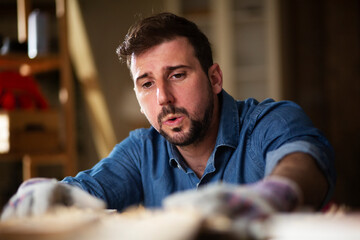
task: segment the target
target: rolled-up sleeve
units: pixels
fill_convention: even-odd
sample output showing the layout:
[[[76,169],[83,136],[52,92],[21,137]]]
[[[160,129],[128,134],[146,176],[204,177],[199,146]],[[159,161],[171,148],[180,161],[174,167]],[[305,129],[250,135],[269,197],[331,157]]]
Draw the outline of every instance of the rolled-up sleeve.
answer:
[[[264,174],[266,176],[270,174],[281,159],[290,153],[299,152],[307,153],[313,157],[329,183],[329,188],[325,202],[331,198],[334,190],[336,177],[334,163],[334,154],[332,146],[320,130],[316,128],[300,106],[290,101],[284,101],[268,104],[260,105],[261,109],[256,116],[256,121],[251,136],[251,145],[257,159],[263,159],[265,165]]]

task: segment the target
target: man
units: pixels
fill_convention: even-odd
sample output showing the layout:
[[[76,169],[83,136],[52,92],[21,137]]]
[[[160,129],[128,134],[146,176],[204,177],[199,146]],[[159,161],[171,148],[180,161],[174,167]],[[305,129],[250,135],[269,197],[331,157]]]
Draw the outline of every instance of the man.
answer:
[[[103,159],[91,169],[80,173],[75,177],[67,177],[60,183],[54,180],[36,179],[25,182],[4,210],[3,219],[18,216],[43,213],[56,204],[100,208],[104,205],[96,199],[102,199],[108,207],[120,211],[131,205],[142,204],[146,207],[160,207],[165,200],[165,206],[194,206],[208,213],[216,212],[227,214],[247,214],[258,217],[273,211],[291,211],[300,206],[309,206],[318,209],[330,199],[333,190],[335,178],[331,146],[324,137],[311,123],[299,106],[291,102],[276,102],[269,100],[259,103],[255,100],[236,101],[222,89],[223,78],[220,66],[213,62],[211,49],[208,40],[195,24],[185,19],[169,13],[161,13],[142,20],[131,27],[123,42],[117,50],[120,59],[126,60],[134,83],[134,90],[142,112],[153,126],[148,129],[139,129],[130,133],[129,137],[117,145],[107,158]],[[218,186],[209,183],[223,182]],[[211,187],[201,188],[206,185]],[[97,198],[92,198],[88,193]]]

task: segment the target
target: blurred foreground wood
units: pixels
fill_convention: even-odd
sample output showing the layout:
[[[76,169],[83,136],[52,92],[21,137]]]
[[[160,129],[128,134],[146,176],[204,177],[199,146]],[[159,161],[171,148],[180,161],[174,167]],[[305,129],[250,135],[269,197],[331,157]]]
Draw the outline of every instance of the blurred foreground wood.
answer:
[[[60,208],[42,216],[11,220],[0,223],[0,240],[22,240],[26,239],[51,240],[65,239],[70,240],[107,240],[124,239],[128,240],[139,239],[173,240],[226,239],[274,239],[278,240],[291,239],[360,239],[360,213],[348,213],[340,209],[326,213],[296,213],[275,215],[265,220],[249,221],[235,221],[222,217],[207,219],[202,218],[200,214],[192,210],[131,210],[121,214],[114,211],[97,211],[68,208]]]

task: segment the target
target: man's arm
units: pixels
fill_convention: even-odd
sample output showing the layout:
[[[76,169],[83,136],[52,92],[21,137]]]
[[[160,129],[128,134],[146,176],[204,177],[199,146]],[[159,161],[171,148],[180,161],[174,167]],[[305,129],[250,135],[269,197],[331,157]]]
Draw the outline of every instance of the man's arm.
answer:
[[[303,205],[313,207],[317,209],[321,206],[328,190],[329,185],[327,181],[325,176],[319,168],[315,160],[311,155],[301,152],[297,152],[286,155],[277,165],[271,174],[273,176],[279,176],[287,178],[297,183],[303,195]]]
[[[280,160],[270,175],[262,180],[255,183],[244,185],[214,184],[195,190],[191,190],[174,194],[164,200],[164,206],[167,208],[182,207],[189,207],[201,212],[208,217],[214,215],[224,215],[231,218],[237,218],[245,220],[250,220],[263,217],[276,212],[290,212],[295,210],[300,206],[309,206],[315,209],[319,209],[325,198],[329,185],[324,175],[311,155],[300,152],[294,152],[288,154]]]

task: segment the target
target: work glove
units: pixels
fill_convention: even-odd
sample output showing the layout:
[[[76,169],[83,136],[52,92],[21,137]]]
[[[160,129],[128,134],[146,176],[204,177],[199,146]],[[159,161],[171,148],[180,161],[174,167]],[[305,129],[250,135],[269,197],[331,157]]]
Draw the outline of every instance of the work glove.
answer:
[[[21,184],[15,195],[12,197],[4,208],[1,217],[2,221],[12,218],[16,218],[39,215],[47,212],[58,206],[72,206],[80,208],[105,209],[105,203],[101,200],[92,196],[86,192],[77,187],[72,186],[68,184],[59,182],[55,179],[37,178],[33,178]]]
[[[251,218],[256,217],[261,217],[276,212],[287,212],[295,210],[300,204],[302,197],[300,191],[295,183],[285,178],[277,177],[269,177],[253,184],[243,185],[236,185],[224,183],[218,183],[210,184],[195,190],[191,190],[175,193],[166,198],[163,202],[164,208],[192,208],[198,210],[205,216],[218,215],[224,215],[233,218],[240,216],[246,216]]]
[[[210,184],[196,190],[190,190],[173,194],[168,197],[162,202],[165,209],[171,209],[175,208],[195,210],[207,219],[215,219],[220,216],[230,220],[232,226],[228,227],[235,229],[243,237],[254,236],[250,229],[251,223],[255,220],[264,220],[273,213],[280,212],[288,212],[293,211],[301,204],[302,196],[298,186],[293,182],[287,179],[279,177],[269,177],[256,183],[245,185],[234,185],[223,183]]]

